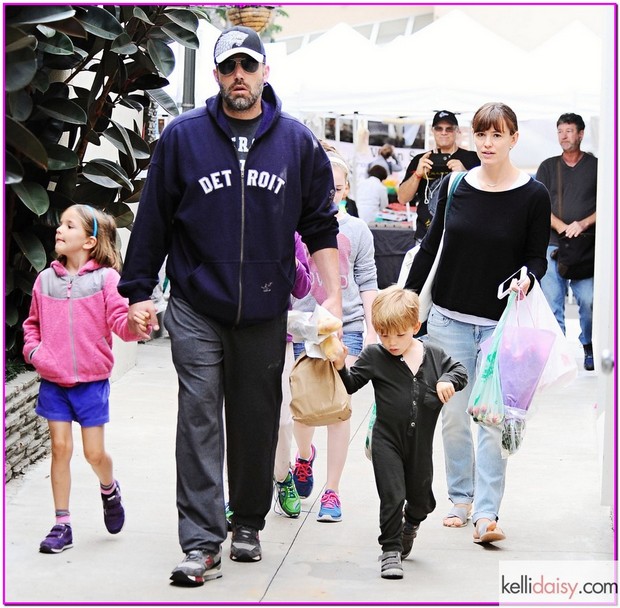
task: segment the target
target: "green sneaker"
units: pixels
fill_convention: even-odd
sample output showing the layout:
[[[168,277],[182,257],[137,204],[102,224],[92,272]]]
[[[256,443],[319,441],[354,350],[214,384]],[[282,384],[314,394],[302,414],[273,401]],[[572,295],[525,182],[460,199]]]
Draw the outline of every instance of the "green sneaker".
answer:
[[[293,518],[298,517],[301,511],[301,505],[300,498],[296,489],[291,471],[289,471],[284,481],[275,483],[277,495],[274,507],[275,511],[288,517]]]
[[[230,509],[228,501],[226,504],[225,502],[225,512],[227,524],[227,529],[228,531],[232,531],[232,523],[231,518],[234,512]]]

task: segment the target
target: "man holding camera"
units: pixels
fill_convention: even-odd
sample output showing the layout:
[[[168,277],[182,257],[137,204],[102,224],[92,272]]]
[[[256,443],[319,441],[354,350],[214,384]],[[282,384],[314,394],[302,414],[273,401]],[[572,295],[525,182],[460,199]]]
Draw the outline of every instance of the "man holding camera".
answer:
[[[432,220],[432,213],[429,207],[429,203],[443,176],[453,171],[466,171],[481,164],[476,152],[466,150],[457,146],[456,139],[459,131],[457,118],[453,112],[443,110],[436,113],[432,122],[432,128],[435,141],[435,149],[415,156],[407,168],[405,176],[398,189],[398,200],[402,205],[411,202],[416,206],[417,218],[415,236],[417,243],[422,240]]]

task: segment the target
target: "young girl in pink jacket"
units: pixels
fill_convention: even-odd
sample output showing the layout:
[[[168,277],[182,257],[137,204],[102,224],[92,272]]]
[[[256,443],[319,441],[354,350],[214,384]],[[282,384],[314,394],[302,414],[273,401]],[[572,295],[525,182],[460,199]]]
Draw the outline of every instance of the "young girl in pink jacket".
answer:
[[[109,379],[113,366],[112,331],[125,341],[140,339],[129,331],[127,319],[128,303],[118,292],[120,256],[116,248],[116,225],[112,217],[87,205],[73,205],[64,211],[56,233],[55,248],[58,258],[49,268],[40,273],[35,282],[29,316],[24,323],[24,358],[35,367],[41,378],[36,412],[48,420],[52,448],[51,469],[52,490],[56,512],[56,523],[39,547],[42,553],[59,553],[73,546],[69,501],[71,481],[70,464],[73,449],[72,422],[80,423],[85,457],[99,479],[106,528],[112,535],[121,532],[125,517],[119,486],[113,475],[113,463],[104,446],[104,424],[109,421]]]

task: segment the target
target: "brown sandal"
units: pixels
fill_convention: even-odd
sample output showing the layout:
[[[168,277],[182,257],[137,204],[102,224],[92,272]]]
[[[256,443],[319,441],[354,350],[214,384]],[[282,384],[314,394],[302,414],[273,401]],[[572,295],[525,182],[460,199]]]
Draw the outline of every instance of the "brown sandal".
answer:
[[[502,530],[497,526],[497,522],[484,519],[482,519],[477,521],[475,525],[473,542],[478,543],[489,543],[504,540],[506,537]]]

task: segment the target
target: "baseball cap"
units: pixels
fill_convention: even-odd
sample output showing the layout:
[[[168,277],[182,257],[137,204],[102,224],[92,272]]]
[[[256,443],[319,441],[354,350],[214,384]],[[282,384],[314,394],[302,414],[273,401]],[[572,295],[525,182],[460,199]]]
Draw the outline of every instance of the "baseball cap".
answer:
[[[448,122],[454,125],[458,126],[458,121],[454,113],[446,110],[442,110],[437,112],[434,117],[432,123],[432,127],[436,126],[440,122]]]
[[[245,54],[251,57],[260,63],[264,63],[266,58],[264,46],[257,32],[249,28],[241,26],[234,26],[222,32],[216,42],[214,49],[214,60],[217,65],[226,59],[236,54]]]

